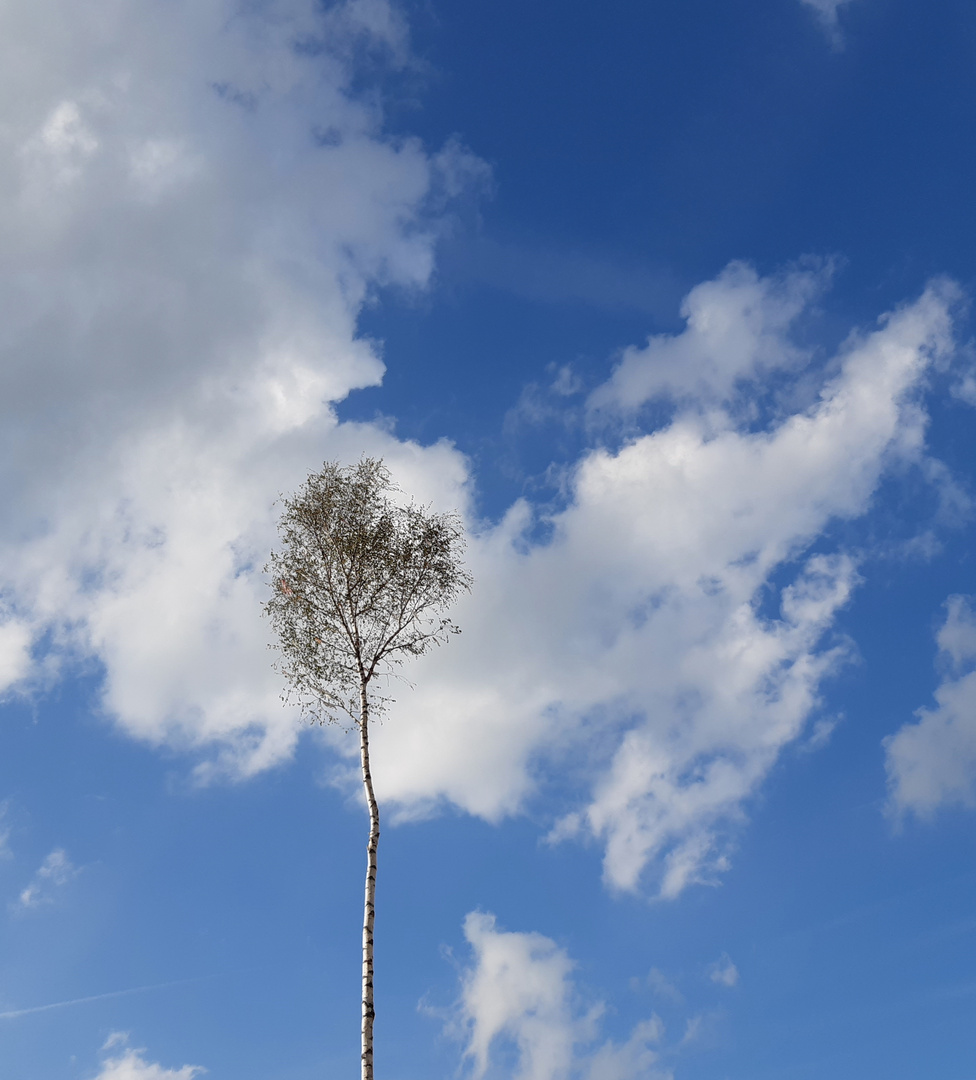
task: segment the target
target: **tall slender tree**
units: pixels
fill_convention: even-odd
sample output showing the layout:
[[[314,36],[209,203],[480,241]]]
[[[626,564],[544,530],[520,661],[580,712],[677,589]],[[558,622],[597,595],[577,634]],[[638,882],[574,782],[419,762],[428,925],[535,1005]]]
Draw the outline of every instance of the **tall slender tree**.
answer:
[[[273,593],[265,608],[278,637],[279,667],[289,686],[289,694],[312,720],[334,723],[348,717],[359,736],[362,778],[370,824],[367,857],[362,945],[362,1080],[373,1080],[373,939],[380,816],[369,764],[369,720],[388,700],[378,692],[378,683],[407,658],[420,655],[459,631],[445,614],[460,593],[471,588],[472,579],[463,567],[464,532],[457,513],[435,514],[427,508],[390,498],[399,492],[382,460],[366,458],[347,468],[331,461],[310,476],[294,496],[285,500],[279,524],[280,550],[272,553],[268,567]]]

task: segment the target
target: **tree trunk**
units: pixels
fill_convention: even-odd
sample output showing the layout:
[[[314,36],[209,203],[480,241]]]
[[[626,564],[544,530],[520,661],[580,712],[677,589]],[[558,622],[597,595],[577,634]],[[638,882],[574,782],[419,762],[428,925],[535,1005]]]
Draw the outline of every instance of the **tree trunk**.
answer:
[[[365,683],[361,687],[361,713],[360,720],[362,776],[370,820],[367,867],[365,886],[364,917],[362,944],[362,1025],[361,1080],[373,1080],[373,1032],[374,1014],[373,957],[376,876],[379,833],[379,808],[373,790],[369,759],[368,722],[368,704]]]

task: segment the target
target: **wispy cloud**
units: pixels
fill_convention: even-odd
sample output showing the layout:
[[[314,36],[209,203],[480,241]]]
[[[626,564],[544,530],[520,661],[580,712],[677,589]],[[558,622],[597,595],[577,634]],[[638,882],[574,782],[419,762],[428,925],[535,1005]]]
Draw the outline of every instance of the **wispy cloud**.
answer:
[[[852,0],[801,0],[799,1],[814,10],[832,44],[836,47],[841,47],[843,40],[840,32],[838,10]]]
[[[4,801],[0,803],[0,859],[6,859],[11,857],[10,843],[11,827],[8,820],[9,808],[9,801]]]
[[[473,279],[497,289],[543,303],[589,306],[610,311],[644,312],[655,318],[670,318],[681,295],[681,288],[670,271],[659,265],[622,265],[609,258],[576,250],[561,250],[505,244],[483,237],[446,245],[439,263],[441,278],[452,283]]]
[[[13,1020],[26,1016],[93,1002],[132,995],[179,986],[189,985],[210,979],[217,976],[206,976],[198,978],[177,980],[97,994],[68,1000],[20,1009],[8,1010],[0,1013],[0,1020]]]
[[[684,998],[677,986],[660,969],[653,967],[649,972],[647,978],[647,984],[655,995],[674,1004],[683,1004]]]
[[[53,900],[52,891],[66,884],[80,872],[71,862],[63,848],[55,848],[45,859],[26,888],[19,894],[18,905],[24,909],[36,908]]]
[[[736,986],[739,980],[739,973],[736,966],[726,953],[712,965],[709,970],[709,978],[716,984],[730,988]]]

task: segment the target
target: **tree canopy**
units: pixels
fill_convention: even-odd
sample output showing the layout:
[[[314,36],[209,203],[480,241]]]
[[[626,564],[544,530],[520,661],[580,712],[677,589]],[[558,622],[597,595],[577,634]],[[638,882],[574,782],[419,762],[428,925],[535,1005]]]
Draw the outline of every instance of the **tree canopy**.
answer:
[[[459,630],[444,612],[472,580],[459,561],[464,548],[464,531],[457,513],[433,513],[427,508],[392,497],[400,493],[383,461],[366,457],[350,467],[328,462],[308,479],[294,496],[285,500],[279,527],[281,549],[273,553],[268,566],[274,587],[266,608],[279,640],[281,671],[306,713],[320,720],[336,720],[342,713],[360,722],[360,686],[389,673],[407,657],[419,655]]]

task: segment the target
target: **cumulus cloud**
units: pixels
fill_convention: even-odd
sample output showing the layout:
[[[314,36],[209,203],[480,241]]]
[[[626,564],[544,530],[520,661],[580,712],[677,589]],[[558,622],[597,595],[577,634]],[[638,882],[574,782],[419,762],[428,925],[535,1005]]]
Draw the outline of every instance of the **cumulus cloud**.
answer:
[[[916,722],[909,722],[884,740],[891,808],[896,814],[909,811],[928,818],[942,805],[976,806],[976,611],[971,597],[957,595],[948,598],[946,619],[937,636],[940,663],[946,674],[935,693],[936,707],[918,709]]]
[[[388,66],[406,62],[403,22],[383,0],[350,0],[327,6],[308,0],[277,0],[259,5],[220,0],[125,4],[100,0],[82,10],[64,0],[41,0],[0,10],[0,314],[0,401],[4,446],[0,476],[0,587],[8,613],[0,617],[0,691],[27,675],[32,637],[53,643],[50,657],[95,657],[105,669],[103,709],[126,731],[149,742],[222,749],[224,766],[244,775],[283,758],[294,744],[294,722],[281,709],[259,618],[260,568],[273,539],[273,500],[325,457],[384,453],[424,498],[453,485],[463,466],[446,450],[403,446],[378,429],[337,426],[331,403],[382,378],[383,365],[375,347],[355,336],[357,315],[375,282],[421,289],[430,274],[441,209],[482,166],[453,144],[431,155],[414,139],[385,139],[376,97],[352,92],[356,55],[368,52]]]
[[[573,962],[552,940],[540,934],[499,930],[492,915],[473,911],[464,921],[465,936],[473,951],[473,962],[464,974],[455,1030],[462,1033],[465,1043],[464,1055],[476,1080],[495,1074],[498,1061],[512,1059],[505,1051],[514,1051],[514,1063],[503,1071],[515,1080],[666,1080],[670,1073],[657,1067],[664,1026],[656,1015],[637,1024],[625,1042],[600,1041],[599,1023],[603,1005],[583,1006],[572,978]]]
[[[36,908],[53,900],[53,891],[65,885],[80,872],[72,863],[64,849],[58,848],[51,851],[42,863],[29,884],[19,895],[18,904],[21,909]]]
[[[680,311],[687,329],[679,335],[662,334],[651,337],[643,348],[626,348],[611,378],[590,396],[590,408],[632,412],[650,400],[666,394],[683,399],[693,398],[702,403],[720,403],[729,399],[738,385],[782,368],[801,367],[808,354],[795,346],[787,334],[793,322],[823,290],[830,276],[830,265],[795,270],[784,275],[762,278],[748,265],[737,261],[729,265],[717,278],[694,287],[683,301]]]
[[[273,541],[274,500],[324,459],[383,455],[402,486],[422,500],[470,514],[468,463],[453,447],[405,444],[377,425],[338,424],[332,403],[383,377],[377,347],[357,336],[356,319],[376,282],[420,290],[428,281],[445,206],[485,169],[454,142],[433,154],[414,140],[385,137],[378,95],[354,93],[357,56],[369,51],[388,66],[408,62],[405,28],[383,0],[322,4],[297,0],[72,5],[63,0],[0,9],[0,380],[0,506],[0,689],[27,679],[32,652],[46,673],[76,658],[101,665],[103,712],[132,737],[193,752],[202,778],[218,770],[243,777],[288,758],[298,734],[267,657],[261,568]],[[889,460],[920,455],[926,421],[913,396],[931,359],[950,352],[952,289],[942,283],[843,345],[812,406],[753,408],[768,379],[803,380],[810,357],[791,330],[823,289],[830,268],[809,266],[766,279],[737,263],[688,294],[685,329],[629,351],[590,402],[591,431],[630,434],[623,446],[587,451],[567,476],[565,508],[549,514],[519,500],[497,525],[474,522],[469,559],[478,584],[456,614],[466,634],[410,670],[419,689],[405,692],[376,738],[376,785],[407,817],[448,802],[493,821],[521,809],[569,759],[586,782],[551,834],[602,842],[608,883],[635,889],[644,875],[668,897],[728,866],[728,832],[785,745],[802,735],[824,678],[845,655],[831,631],[858,578],[854,560],[842,550],[808,550],[835,519],[863,515]],[[654,431],[640,431],[642,405],[665,399],[671,418]]]
[[[596,449],[582,456],[569,481],[567,506],[541,519],[526,502],[517,503],[499,525],[474,537],[470,554],[477,587],[458,612],[463,638],[415,667],[417,690],[405,695],[376,739],[376,775],[384,793],[414,812],[440,797],[490,819],[515,810],[545,782],[546,768],[577,751],[591,778],[590,796],[558,823],[552,839],[589,836],[604,842],[606,879],[614,888],[635,889],[646,871],[660,893],[673,897],[691,882],[711,880],[728,865],[728,831],[785,746],[800,736],[818,703],[820,684],[847,652],[830,631],[859,578],[854,559],[841,550],[804,554],[834,520],[864,515],[888,463],[922,453],[925,421],[915,394],[930,362],[952,350],[952,287],[936,283],[917,300],[883,318],[876,330],[848,338],[812,407],[761,424],[737,407],[722,408],[715,393],[704,405],[698,392],[656,431],[633,438],[618,450]],[[755,312],[748,323],[765,366],[774,363],[770,325],[783,325],[784,287],[760,284],[738,267],[698,293],[697,324],[683,332],[693,344],[660,342],[640,356],[648,366],[677,355],[707,375],[687,374],[683,386],[699,388],[705,376],[725,394],[732,382],[725,370],[716,377],[712,346],[699,345],[711,296],[725,321],[746,286],[755,305],[772,295],[775,317]],[[671,395],[678,376],[644,378],[625,357],[635,381]],[[629,409],[615,372],[598,401]],[[744,343],[734,370],[754,370]],[[540,524],[550,532],[544,543],[531,539]]]
[[[186,1065],[178,1069],[168,1069],[159,1064],[147,1061],[145,1057],[146,1050],[126,1048],[127,1036],[121,1033],[114,1033],[107,1041],[102,1050],[117,1051],[104,1061],[101,1070],[93,1080],[193,1080],[207,1071],[199,1066]]]

